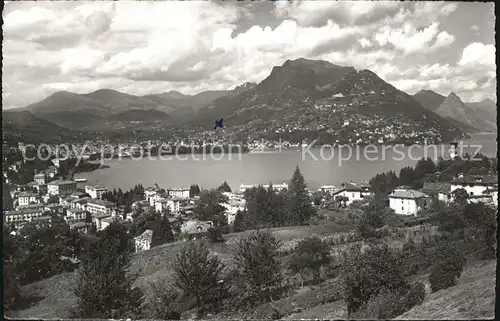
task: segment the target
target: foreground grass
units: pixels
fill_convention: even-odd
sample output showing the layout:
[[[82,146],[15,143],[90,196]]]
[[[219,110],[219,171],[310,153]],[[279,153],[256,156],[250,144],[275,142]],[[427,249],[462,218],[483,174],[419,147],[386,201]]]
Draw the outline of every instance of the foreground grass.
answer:
[[[33,283],[22,287],[22,292],[31,296],[35,295],[42,298],[28,308],[20,311],[15,311],[9,316],[19,318],[66,318],[70,317],[69,309],[75,305],[76,299],[73,290],[76,280],[76,272],[71,272],[54,276],[48,279]],[[149,293],[149,282],[172,281],[173,271],[172,265],[176,255],[185,244],[184,242],[176,242],[156,247],[150,250],[133,254],[131,258],[131,267],[130,272],[139,274],[136,285],[143,289],[146,295]],[[303,238],[315,235],[322,237],[346,231],[351,227],[333,224],[318,226],[310,226],[288,227],[269,229],[273,234],[283,242],[283,248],[290,248]],[[232,264],[232,258],[235,252],[235,245],[238,240],[249,235],[251,231],[232,233],[225,235],[226,243],[210,244],[211,253],[218,254],[222,261],[228,265]]]
[[[496,261],[482,261],[466,268],[457,286],[434,293],[429,293],[423,304],[400,316],[401,319],[429,319],[436,318],[459,319],[488,318],[494,316],[495,280]],[[288,296],[276,302],[264,304],[246,311],[234,312],[215,316],[219,319],[270,319],[277,308],[282,319],[339,319],[346,318],[346,305],[341,296],[341,286],[337,279],[331,279],[315,286],[307,286],[290,292]],[[38,296],[43,298],[30,307],[21,311],[16,311],[10,316],[20,318],[66,318],[70,316],[69,309],[77,303],[73,291],[76,280],[76,272],[57,275],[51,278],[22,287],[23,293],[32,296]],[[177,242],[157,247],[147,251],[133,254],[131,260],[131,272],[138,273],[136,284],[149,294],[148,283],[171,280],[173,275],[172,266],[175,256],[185,243]],[[284,250],[293,248],[297,242],[306,237],[315,235],[324,238],[347,232],[350,228],[344,225],[326,225],[269,229],[275,236],[282,241]],[[210,250],[221,258],[227,265],[231,265],[236,243],[239,239],[246,237],[251,231],[232,233],[225,236],[226,242],[219,244],[210,244]],[[331,251],[336,252],[353,243],[335,246]],[[418,279],[428,284],[428,275],[419,275]],[[399,247],[399,240],[389,240],[392,246]]]
[[[496,261],[487,261],[485,262],[479,262],[466,268],[457,285],[452,287],[428,294],[423,303],[395,319],[466,319],[464,320],[494,318],[495,302],[496,266]]]

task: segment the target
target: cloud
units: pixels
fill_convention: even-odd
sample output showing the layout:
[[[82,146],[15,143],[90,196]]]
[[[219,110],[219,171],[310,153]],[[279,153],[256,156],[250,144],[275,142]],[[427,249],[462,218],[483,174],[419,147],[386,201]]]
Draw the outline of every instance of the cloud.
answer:
[[[479,65],[493,67],[495,66],[496,57],[495,56],[495,46],[490,44],[491,45],[486,45],[482,43],[475,42],[470,44],[463,49],[462,57],[459,62],[459,65],[466,66],[472,66]]]
[[[187,93],[211,89],[225,89],[249,81],[259,82],[268,76],[273,66],[280,65],[286,60],[300,58],[323,59],[339,65],[372,70],[384,79],[404,88],[438,88],[445,91],[456,85],[459,90],[469,90],[470,96],[480,93],[487,95],[495,86],[494,46],[476,42],[473,32],[455,32],[463,23],[456,3],[434,2],[339,2],[329,1],[275,2],[273,13],[262,13],[261,6],[250,3],[243,5],[230,2],[166,2],[7,2],[4,12],[4,48],[3,98],[5,106],[21,106],[37,101],[58,90],[68,90],[81,93],[103,88],[109,88],[130,93],[145,94],[176,90]],[[456,52],[463,55],[454,60]]]

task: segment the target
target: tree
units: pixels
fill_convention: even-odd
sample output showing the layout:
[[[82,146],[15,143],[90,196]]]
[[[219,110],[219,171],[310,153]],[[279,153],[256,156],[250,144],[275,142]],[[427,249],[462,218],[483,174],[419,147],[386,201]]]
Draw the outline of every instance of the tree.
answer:
[[[223,227],[227,225],[227,218],[225,214],[226,208],[219,203],[223,203],[227,201],[226,197],[216,190],[204,190],[200,195],[200,199],[197,205],[194,210],[198,219],[205,221],[213,221],[215,226]]]
[[[172,230],[171,225],[168,219],[168,213],[164,213],[162,217],[160,213],[156,213],[156,221],[154,225],[151,243],[151,247],[153,247],[172,242],[175,240]]]
[[[357,225],[357,231],[361,237],[365,238],[376,237],[380,237],[378,230],[383,227],[386,223],[387,215],[388,214],[387,209],[382,202],[374,200],[369,202],[367,206],[364,210]]]
[[[233,232],[240,232],[245,230],[244,221],[245,221],[244,212],[243,212],[239,210],[236,213],[235,218],[233,224]]]
[[[292,272],[301,274],[305,271],[310,271],[313,275],[313,280],[317,283],[320,279],[320,268],[330,263],[331,259],[330,252],[329,253],[330,248],[328,244],[317,237],[309,237],[299,242],[292,255],[289,262],[289,266]]]
[[[438,263],[433,267],[429,276],[429,281],[433,292],[456,285],[457,278],[460,276],[466,263],[466,259],[463,253],[453,247],[445,245],[438,250]]]
[[[335,197],[335,201],[334,202],[340,207],[345,208],[347,205],[347,203],[349,200],[350,199],[345,196],[341,195]]]
[[[465,206],[463,213],[464,218],[468,226],[476,236],[479,239],[483,241],[486,248],[486,253],[488,257],[495,256],[496,240],[496,231],[497,227],[496,220],[496,211],[492,208],[481,202],[478,203],[472,203]]]
[[[311,201],[307,191],[307,186],[298,166],[297,166],[290,181],[289,186],[289,199],[290,211],[292,216],[291,218],[292,224],[303,225],[308,223],[311,216],[315,214],[315,211],[311,204]]]
[[[190,188],[190,197],[198,196],[200,193],[200,189],[198,185],[191,185]]]
[[[468,198],[468,194],[465,189],[461,188],[455,190],[451,193],[452,195],[453,203],[460,207],[462,209],[466,206]]]
[[[229,192],[229,193],[231,192],[231,188],[230,187],[226,181],[224,181],[224,183],[216,189],[221,192]]]
[[[89,246],[86,254],[83,259],[78,282],[75,292],[77,299],[77,305],[73,313],[76,318],[139,318],[141,314],[141,305],[143,301],[143,294],[140,289],[131,287],[137,277],[127,274],[127,270],[130,264],[130,254],[132,250],[131,238],[124,227],[116,222],[112,222],[103,232],[102,236]]]
[[[259,231],[251,233],[248,237],[237,242],[237,252],[235,256],[236,265],[239,271],[242,281],[241,285],[247,300],[261,302],[266,301],[272,298],[275,294],[281,290],[282,275],[280,263],[278,259],[278,250],[282,243],[268,232],[263,232]]]
[[[213,228],[214,227],[210,227],[207,232],[208,232],[208,237],[212,243],[221,243],[225,242],[224,238],[223,237],[221,229],[217,227]]]
[[[347,310],[349,315],[356,311],[365,304],[373,297],[385,290],[398,293],[404,293],[408,291],[410,287],[402,268],[402,257],[393,251],[385,243],[378,245],[372,245],[365,251],[361,253],[361,246],[353,247],[347,255],[344,263],[342,267],[341,279],[344,286],[344,296],[347,303]]]
[[[201,317],[207,305],[214,310],[219,308],[220,299],[226,295],[227,289],[223,277],[224,265],[217,256],[211,254],[205,245],[201,243],[190,242],[189,244],[183,247],[177,256],[174,264],[175,280],[176,286],[183,291],[186,295],[195,297],[199,316]]]
[[[13,200],[10,193],[10,186],[4,182],[3,185],[3,189],[2,193],[3,193],[2,203],[2,207],[4,211],[13,209]]]
[[[413,183],[415,179],[414,176],[414,171],[412,167],[407,166],[407,167],[402,168],[400,171],[399,177],[399,181],[400,185],[409,186],[411,186]]]
[[[147,317],[148,319],[165,320],[180,320],[179,305],[178,307],[177,301],[181,294],[178,289],[169,285],[166,280],[160,280],[155,282],[150,282],[150,289],[148,299],[148,307],[149,309]]]

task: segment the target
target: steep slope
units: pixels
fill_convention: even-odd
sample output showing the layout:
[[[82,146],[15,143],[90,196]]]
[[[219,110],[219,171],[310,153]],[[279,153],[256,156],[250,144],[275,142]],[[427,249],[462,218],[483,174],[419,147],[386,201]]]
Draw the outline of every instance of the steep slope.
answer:
[[[195,111],[210,103],[219,98],[227,95],[229,91],[207,91],[201,92],[195,95],[185,95],[180,93],[176,91],[170,91],[170,92],[159,94],[153,94],[142,96],[149,100],[154,101],[164,106],[168,106],[172,111],[184,113],[190,113]]]
[[[127,111],[112,115],[106,119],[117,121],[121,121],[125,122],[134,121],[150,122],[167,120],[171,117],[169,115],[163,112],[154,109],[146,110],[136,109],[132,109]]]
[[[243,132],[242,136],[257,137],[261,136],[288,139],[289,134],[272,135],[268,133],[292,133],[293,140],[298,140],[309,132],[309,139],[313,139],[319,135],[325,136],[329,140],[350,142],[361,139],[360,132],[378,128],[382,136],[383,127],[392,127],[391,131],[399,133],[402,138],[417,137],[414,133],[418,130],[421,139],[439,137],[449,140],[463,132],[448,121],[421,106],[415,99],[387,83],[369,70],[356,71],[353,67],[342,67],[319,60],[298,59],[293,61],[288,60],[281,66],[274,67],[269,76],[255,87],[217,99],[209,106],[201,110],[191,122],[199,125],[212,123],[214,119],[224,117],[226,125]],[[350,123],[349,127],[339,128],[338,124],[345,123],[348,119]],[[374,139],[374,135],[367,135],[366,140]]]
[[[7,110],[2,112],[2,124],[3,140],[13,142],[22,141],[28,143],[54,143],[63,142],[79,138],[81,134],[59,126],[42,119],[36,117],[28,111],[11,111]]]
[[[87,126],[106,117],[126,111],[135,109],[148,110],[154,109],[169,112],[174,110],[159,103],[142,97],[126,94],[114,90],[102,89],[88,94],[77,94],[65,91],[56,92],[42,101],[28,106],[22,109],[31,112],[39,118],[44,119],[57,125],[71,129],[83,129]]]
[[[497,132],[497,104],[489,98],[484,100],[479,102],[470,102],[466,104],[474,109],[475,114],[490,126],[482,130]]]
[[[445,100],[436,111],[437,114],[443,117],[452,119],[479,130],[491,130],[495,128],[493,122],[492,116],[486,117],[480,113],[478,108],[474,108],[462,102],[460,98],[456,94],[452,92]]]
[[[420,103],[423,107],[433,111],[437,110],[446,98],[446,97],[431,90],[421,90],[413,95],[413,98]]]

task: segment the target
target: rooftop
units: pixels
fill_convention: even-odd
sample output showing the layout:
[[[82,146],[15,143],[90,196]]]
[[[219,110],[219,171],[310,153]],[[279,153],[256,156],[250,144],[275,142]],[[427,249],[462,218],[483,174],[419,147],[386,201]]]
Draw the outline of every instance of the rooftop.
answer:
[[[48,185],[61,185],[72,184],[76,184],[75,182],[68,180],[54,180],[56,181],[49,182]]]
[[[426,194],[423,193],[415,190],[406,190],[398,189],[400,190],[395,190],[390,196],[389,194],[389,198],[399,198],[412,199],[416,199],[426,197]]]
[[[149,229],[146,230],[141,234],[140,235],[135,237],[135,239],[142,239],[151,240],[153,233],[153,231]]]
[[[498,177],[493,175],[466,175],[464,176],[450,181],[451,184],[456,184],[463,185],[467,184],[484,185],[493,185],[498,183]]]
[[[38,194],[37,193],[27,192],[22,192],[16,197],[38,197]]]
[[[109,207],[113,207],[116,205],[112,203],[104,200],[96,199],[89,199],[87,202],[87,204],[93,204],[103,206]]]
[[[449,193],[451,189],[451,185],[449,183],[439,182],[432,183],[430,182],[424,182],[424,184],[421,190],[424,192],[432,192],[445,193]]]

